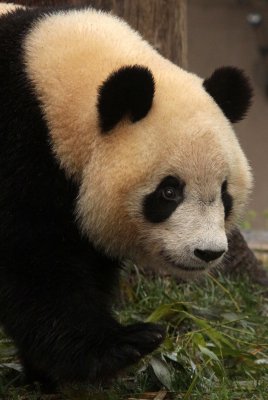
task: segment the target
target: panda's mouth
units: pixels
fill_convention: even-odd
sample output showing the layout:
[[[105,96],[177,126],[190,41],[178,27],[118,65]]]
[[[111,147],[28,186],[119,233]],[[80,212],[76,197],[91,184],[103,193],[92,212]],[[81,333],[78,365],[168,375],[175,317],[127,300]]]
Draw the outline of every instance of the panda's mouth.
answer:
[[[207,269],[206,266],[197,266],[193,267],[191,266],[186,266],[180,263],[176,262],[168,255],[162,250],[160,253],[161,256],[165,261],[166,262],[174,268],[174,267],[189,272],[201,272]]]

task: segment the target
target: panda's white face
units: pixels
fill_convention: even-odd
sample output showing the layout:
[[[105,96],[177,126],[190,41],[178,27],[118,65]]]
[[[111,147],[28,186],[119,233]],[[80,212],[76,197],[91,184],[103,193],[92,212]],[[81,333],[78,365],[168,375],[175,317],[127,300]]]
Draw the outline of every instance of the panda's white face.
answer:
[[[138,213],[144,217],[143,228],[138,243],[138,250],[133,257],[139,265],[172,269],[172,272],[184,277],[190,276],[214,266],[221,262],[227,250],[226,223],[226,218],[231,210],[232,197],[226,190],[226,180],[221,181],[213,176],[205,182],[199,182],[194,180],[184,181],[179,177],[169,175],[162,179],[160,183],[153,192],[144,196],[143,190],[139,195],[142,212]]]
[[[189,117],[183,121],[179,111],[175,117],[170,114],[167,124],[160,124],[167,114],[167,110],[158,108],[156,91],[156,104],[146,118],[135,124],[130,124],[126,120],[111,134],[101,138],[85,176],[84,185],[81,190],[79,208],[82,224],[85,230],[96,245],[106,250],[108,254],[125,258],[130,258],[139,265],[152,268],[169,270],[183,278],[191,277],[222,262],[227,250],[227,233],[237,221],[245,205],[251,182],[249,167],[230,125],[206,93],[202,94],[206,105],[204,112],[195,112],[195,103]],[[86,175],[91,182],[91,187],[86,183]]]
[[[132,257],[138,264],[147,267],[170,269],[179,276],[186,278],[220,264],[223,260],[228,248],[227,239],[227,233],[236,221],[242,210],[237,198],[237,190],[241,191],[241,198],[248,194],[240,175],[241,171],[233,175],[228,160],[227,153],[233,149],[220,150],[219,143],[217,149],[204,136],[200,134],[189,146],[185,146],[182,153],[178,147],[174,158],[175,165],[164,166],[165,160],[159,162],[159,174],[154,177],[149,176],[151,181],[129,194],[128,209],[131,219],[135,220],[138,236]],[[234,157],[234,165],[239,163]],[[237,182],[237,187],[232,186]],[[173,162],[169,160],[168,164]]]

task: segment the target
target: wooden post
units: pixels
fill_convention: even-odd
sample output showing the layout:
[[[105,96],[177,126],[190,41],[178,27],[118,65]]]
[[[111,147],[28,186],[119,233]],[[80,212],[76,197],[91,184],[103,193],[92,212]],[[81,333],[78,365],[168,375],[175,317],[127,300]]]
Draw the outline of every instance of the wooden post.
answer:
[[[140,32],[144,38],[148,41],[163,55],[184,68],[187,68],[187,49],[186,6],[187,0],[81,0],[83,1],[75,0],[22,0],[20,1],[13,1],[13,3],[22,4],[29,6],[36,6],[75,5],[86,5],[101,9],[110,11],[126,20],[132,27]]]

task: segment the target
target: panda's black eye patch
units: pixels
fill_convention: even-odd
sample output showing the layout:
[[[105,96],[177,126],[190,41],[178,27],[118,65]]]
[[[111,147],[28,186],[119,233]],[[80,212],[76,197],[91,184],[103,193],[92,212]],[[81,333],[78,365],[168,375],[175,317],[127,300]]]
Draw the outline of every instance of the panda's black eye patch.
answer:
[[[183,194],[185,183],[182,181],[172,176],[166,176],[160,183],[155,190],[155,191],[149,194],[144,198],[143,207],[143,212],[146,219],[151,222],[155,223],[159,223],[165,221],[174,212],[177,207],[183,200]]]
[[[233,199],[229,192],[228,191],[228,185],[227,180],[225,180],[222,185],[221,190],[221,196],[224,207],[225,219],[229,218],[228,217],[231,213],[233,205]]]

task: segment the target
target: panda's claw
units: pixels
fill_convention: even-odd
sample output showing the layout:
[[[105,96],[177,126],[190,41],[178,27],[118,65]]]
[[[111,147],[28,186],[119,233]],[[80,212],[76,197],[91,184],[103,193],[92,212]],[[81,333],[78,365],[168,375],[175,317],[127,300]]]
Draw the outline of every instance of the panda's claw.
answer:
[[[164,339],[165,335],[164,329],[160,326],[155,324],[149,323],[138,323],[136,324],[130,325],[124,328],[124,334],[121,338],[121,341],[125,342],[134,347],[140,352],[142,356],[148,354],[157,348],[161,344]]]

